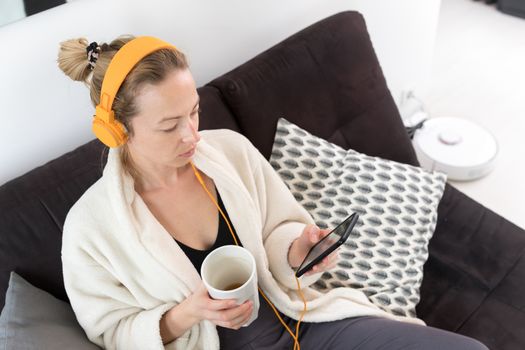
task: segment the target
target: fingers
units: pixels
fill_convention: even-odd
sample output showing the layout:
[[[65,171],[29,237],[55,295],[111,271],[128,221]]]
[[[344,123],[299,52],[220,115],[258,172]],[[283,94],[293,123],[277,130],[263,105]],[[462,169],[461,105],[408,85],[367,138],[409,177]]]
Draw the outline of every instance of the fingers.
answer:
[[[323,260],[323,270],[326,271],[336,267],[337,263],[339,259],[339,254],[337,250],[334,253],[336,254],[331,254]]]
[[[330,229],[323,229],[319,231],[321,232],[320,233],[319,237],[320,239],[329,234],[332,230]]]
[[[328,264],[332,262],[332,261],[336,261],[340,258],[339,257],[340,247],[333,251],[333,252],[323,259],[323,263]]]
[[[230,309],[215,312],[210,320],[217,325],[227,328],[237,329],[244,324],[248,320],[251,315],[253,308],[252,301],[247,301],[240,305],[234,307]]]
[[[203,282],[195,292],[196,297],[199,298],[199,304],[203,305],[205,309],[214,311],[219,310],[227,309],[232,307],[236,305],[236,301],[233,299],[215,299],[211,298]]]
[[[208,310],[217,311],[229,309],[233,308],[237,305],[234,299],[222,299],[224,300],[212,299],[210,298],[207,302],[207,308]]]
[[[330,229],[321,229],[316,226],[313,228],[311,232],[312,232],[311,241],[312,243],[316,243],[333,231]]]
[[[307,247],[311,246],[311,244],[313,236],[316,236],[316,232],[317,226],[313,224],[310,224],[306,225],[300,237],[301,245]]]
[[[311,243],[316,243],[318,240],[319,242],[321,230],[315,225],[313,225],[310,229],[309,234],[309,238]]]
[[[325,236],[329,234],[332,231],[329,229],[320,229],[317,225],[313,224],[308,224],[304,229],[301,238],[302,245],[308,249],[316,243]]]
[[[253,306],[252,306],[247,313],[245,318],[240,321],[237,328],[236,329],[240,328],[242,325],[246,324],[252,315],[253,310]]]
[[[313,266],[312,269],[305,273],[305,275],[311,275],[319,272],[326,271],[335,267],[339,258],[339,252],[340,248],[337,248],[337,249],[324,258],[321,262]]]
[[[236,299],[225,299],[221,300],[217,299],[212,299],[209,295],[207,290],[203,283],[201,284],[191,296],[191,303],[194,309],[198,310],[205,320],[206,319],[216,324],[224,327],[237,329],[248,321],[253,309],[253,303],[250,299],[240,305],[236,305]]]
[[[231,321],[232,327],[232,328],[237,329],[238,329],[248,321],[251,316],[253,310],[253,306],[251,305],[250,305],[247,310],[236,318]]]
[[[236,320],[240,318],[242,319],[243,316],[251,306],[251,301],[247,301],[242,304],[234,307],[230,309],[222,311],[222,313],[221,317],[225,320],[232,320],[230,321]]]
[[[336,267],[337,265],[337,261],[332,261],[334,262],[330,262],[327,266],[326,264],[325,270],[330,270]]]

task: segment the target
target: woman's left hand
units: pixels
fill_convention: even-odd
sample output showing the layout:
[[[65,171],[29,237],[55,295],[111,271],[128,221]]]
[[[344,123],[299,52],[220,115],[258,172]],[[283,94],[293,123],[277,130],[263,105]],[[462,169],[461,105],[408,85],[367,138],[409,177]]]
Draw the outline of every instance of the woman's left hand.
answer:
[[[301,235],[293,241],[288,254],[288,263],[294,268],[298,267],[304,259],[312,246],[325,236],[332,230],[328,229],[319,229],[316,225],[310,224],[305,227]],[[323,259],[322,261],[315,265],[307,272],[303,275],[309,275],[331,269],[336,265],[338,258],[338,254],[339,248],[338,248]]]

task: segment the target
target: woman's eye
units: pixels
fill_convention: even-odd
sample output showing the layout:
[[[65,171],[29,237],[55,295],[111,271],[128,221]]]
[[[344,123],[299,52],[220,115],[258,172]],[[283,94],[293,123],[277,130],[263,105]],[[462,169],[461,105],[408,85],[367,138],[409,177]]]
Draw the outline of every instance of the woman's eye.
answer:
[[[166,132],[170,132],[174,130],[175,130],[176,126],[177,128],[177,123],[175,126],[169,129],[163,130],[161,131]]]
[[[162,131],[167,133],[171,132],[175,130],[177,126],[177,124],[175,124],[175,126],[169,129],[163,130]],[[198,115],[201,111],[200,107],[199,109],[195,110],[197,111],[192,112],[191,116],[194,117]]]

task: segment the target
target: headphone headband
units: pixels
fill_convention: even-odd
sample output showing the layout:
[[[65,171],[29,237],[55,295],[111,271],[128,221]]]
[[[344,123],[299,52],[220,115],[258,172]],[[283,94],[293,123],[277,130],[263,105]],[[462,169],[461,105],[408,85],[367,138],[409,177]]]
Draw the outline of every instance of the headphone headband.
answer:
[[[122,144],[126,141],[126,134],[123,126],[116,120],[112,109],[112,105],[118,90],[129,73],[140,60],[149,54],[160,49],[167,48],[176,48],[175,46],[152,36],[141,36],[130,41],[119,49],[112,59],[106,71],[102,85],[100,99],[99,103],[96,107],[95,117],[93,121],[93,131],[98,138],[105,144],[110,147],[116,147]]]

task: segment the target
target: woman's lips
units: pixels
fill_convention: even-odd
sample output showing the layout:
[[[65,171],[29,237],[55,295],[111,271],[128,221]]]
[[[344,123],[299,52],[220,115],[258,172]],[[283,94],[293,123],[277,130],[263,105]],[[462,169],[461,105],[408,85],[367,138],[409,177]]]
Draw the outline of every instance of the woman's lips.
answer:
[[[185,153],[179,155],[179,156],[184,157],[191,157],[194,153],[195,149],[195,145],[192,149]]]

